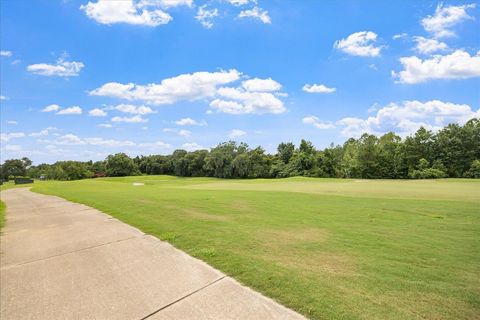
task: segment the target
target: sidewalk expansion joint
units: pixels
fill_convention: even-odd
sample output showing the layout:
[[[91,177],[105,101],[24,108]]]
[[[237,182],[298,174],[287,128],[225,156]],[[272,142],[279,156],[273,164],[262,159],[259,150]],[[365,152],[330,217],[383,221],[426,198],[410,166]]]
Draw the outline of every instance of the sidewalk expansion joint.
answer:
[[[198,289],[193,291],[178,299],[162,307],[142,318],[139,320],[145,320],[158,313],[165,309],[166,309],[179,302],[199,292],[204,289],[205,289],[227,277],[226,275],[223,276],[213,281]]]
[[[12,268],[18,267],[37,262],[47,260],[58,257],[75,253],[104,246],[112,244],[129,240],[137,238],[137,236],[133,236],[128,238],[112,241],[105,243],[97,245],[87,247],[68,252],[42,258],[35,260],[19,263],[18,264],[6,265],[0,268],[0,271],[3,271],[8,270]]]

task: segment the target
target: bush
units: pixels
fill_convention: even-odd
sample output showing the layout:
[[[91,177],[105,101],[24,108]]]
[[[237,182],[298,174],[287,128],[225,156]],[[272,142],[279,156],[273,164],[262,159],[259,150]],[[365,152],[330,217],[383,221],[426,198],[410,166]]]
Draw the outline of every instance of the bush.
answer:
[[[468,171],[464,173],[464,177],[469,178],[480,178],[480,160],[477,159],[477,160],[472,161],[471,165]]]
[[[447,176],[445,172],[441,170],[432,168],[426,168],[428,169],[418,170],[414,170],[409,174],[410,178],[417,179],[433,179],[444,178]]]

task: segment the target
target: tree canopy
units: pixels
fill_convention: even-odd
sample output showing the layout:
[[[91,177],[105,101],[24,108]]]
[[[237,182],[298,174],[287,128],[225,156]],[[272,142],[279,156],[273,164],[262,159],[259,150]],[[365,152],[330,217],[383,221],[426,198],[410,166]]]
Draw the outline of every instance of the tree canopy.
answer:
[[[36,178],[43,176],[49,179],[68,180],[81,179],[99,176],[122,176],[142,174],[163,174],[190,177],[204,176],[222,178],[276,178],[298,176],[346,178],[387,179],[419,179],[453,177],[480,178],[480,119],[472,119],[463,125],[451,124],[435,133],[423,128],[404,139],[391,132],[378,137],[372,134],[365,133],[358,139],[350,138],[341,145],[332,145],[322,150],[316,149],[311,141],[302,140],[297,148],[292,142],[283,142],[278,145],[277,154],[267,154],[263,148],[259,147],[252,149],[247,144],[230,141],[221,143],[210,150],[201,150],[190,152],[183,150],[176,150],[170,155],[153,155],[131,158],[125,153],[110,155],[103,161],[92,162],[64,161],[34,166],[28,158],[7,160],[0,168],[1,178],[26,175]]]

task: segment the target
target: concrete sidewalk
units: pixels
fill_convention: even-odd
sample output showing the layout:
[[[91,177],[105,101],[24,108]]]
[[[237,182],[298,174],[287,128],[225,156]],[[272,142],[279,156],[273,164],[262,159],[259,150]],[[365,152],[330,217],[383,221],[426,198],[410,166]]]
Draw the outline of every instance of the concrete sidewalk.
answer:
[[[1,198],[7,205],[7,222],[0,237],[0,316],[2,320],[15,319],[304,319],[302,316],[247,288],[201,261],[190,256],[168,244],[123,223],[97,210],[84,205],[73,203],[57,197],[37,194],[23,188],[1,191]]]

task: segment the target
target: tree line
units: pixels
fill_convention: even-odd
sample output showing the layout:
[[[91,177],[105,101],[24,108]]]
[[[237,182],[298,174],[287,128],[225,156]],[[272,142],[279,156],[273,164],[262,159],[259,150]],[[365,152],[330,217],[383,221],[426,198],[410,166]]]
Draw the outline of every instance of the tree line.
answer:
[[[34,167],[28,158],[8,160],[0,167],[0,176],[4,179],[14,176],[23,176],[59,180],[72,180],[106,176],[151,175],[172,175],[186,177],[251,178],[279,178],[297,176],[342,178],[389,179],[419,179],[452,177],[480,178],[480,119],[474,118],[463,125],[451,124],[435,133],[422,127],[412,135],[403,139],[392,132],[379,136],[365,133],[358,139],[350,138],[341,145],[332,145],[322,150],[317,150],[310,141],[302,140],[297,147],[291,142],[279,143],[276,154],[267,154],[263,148],[259,147],[252,149],[246,143],[224,142],[209,150],[201,150],[190,152],[183,150],[176,150],[170,155],[155,155],[130,157],[124,153],[111,154],[103,161],[60,161],[53,164],[41,164]]]

